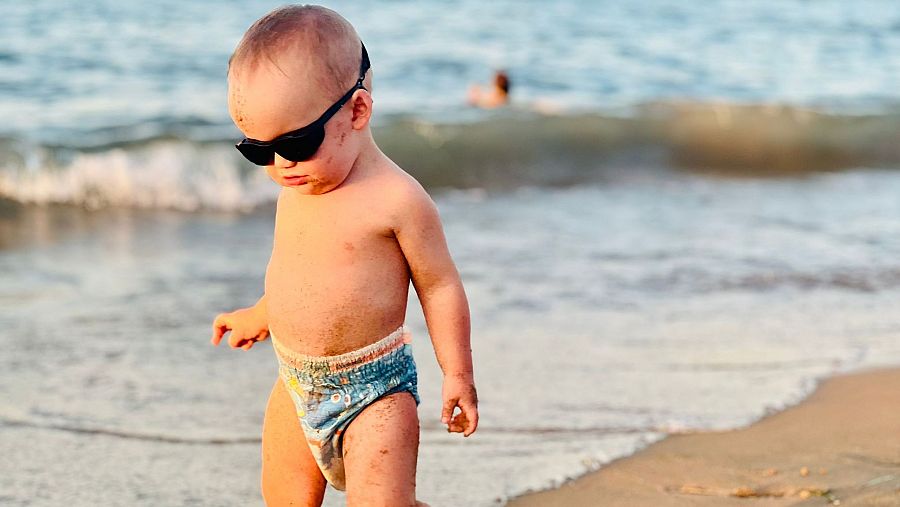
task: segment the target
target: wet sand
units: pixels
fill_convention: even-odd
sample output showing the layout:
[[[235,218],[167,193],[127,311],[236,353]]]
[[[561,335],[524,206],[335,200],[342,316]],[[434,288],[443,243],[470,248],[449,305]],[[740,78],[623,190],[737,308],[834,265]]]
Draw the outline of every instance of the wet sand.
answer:
[[[560,488],[521,496],[508,502],[509,507],[598,506],[808,506],[900,506],[900,368],[881,368],[839,375],[823,380],[809,397],[796,406],[764,418],[745,428],[723,432],[715,431],[672,435],[630,456],[614,461],[600,469],[564,484]]]

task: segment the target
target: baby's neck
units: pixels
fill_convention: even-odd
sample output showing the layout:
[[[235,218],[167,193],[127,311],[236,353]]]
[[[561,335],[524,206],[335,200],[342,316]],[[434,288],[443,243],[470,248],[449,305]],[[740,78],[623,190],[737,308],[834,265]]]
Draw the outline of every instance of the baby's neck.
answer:
[[[359,149],[348,174],[348,179],[355,173],[360,173],[378,163],[384,155],[374,141],[370,133],[361,140]]]

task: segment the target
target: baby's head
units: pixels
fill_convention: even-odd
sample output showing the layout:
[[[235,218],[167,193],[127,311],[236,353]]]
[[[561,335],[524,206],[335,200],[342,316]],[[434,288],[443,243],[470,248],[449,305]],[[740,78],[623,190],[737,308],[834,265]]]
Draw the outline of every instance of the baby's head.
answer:
[[[371,72],[365,73],[365,80],[359,83],[360,72],[368,68],[368,57],[353,27],[336,12],[320,6],[286,6],[274,10],[257,21],[248,29],[229,60],[228,81],[228,107],[233,121],[246,137],[239,149],[256,163],[265,166],[270,177],[279,184],[292,187],[305,194],[322,194],[341,184],[352,169],[361,151],[372,142],[369,126],[372,104],[371,91]],[[324,120],[324,138],[319,122],[300,132],[294,132],[313,123],[318,119]],[[321,118],[326,112],[334,114],[329,118]],[[342,98],[347,100],[342,106],[338,104]]]

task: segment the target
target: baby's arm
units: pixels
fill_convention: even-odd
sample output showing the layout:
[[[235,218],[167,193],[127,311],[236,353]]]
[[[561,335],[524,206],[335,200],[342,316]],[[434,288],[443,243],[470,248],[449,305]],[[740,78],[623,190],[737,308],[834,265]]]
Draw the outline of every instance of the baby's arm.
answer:
[[[264,294],[254,306],[220,314],[215,319],[213,325],[213,335],[210,343],[217,346],[227,332],[232,331],[227,343],[233,348],[241,348],[248,351],[256,342],[265,340],[268,336],[268,323],[265,296]]]
[[[464,437],[474,433],[478,423],[477,396],[474,383],[470,339],[470,315],[467,299],[458,273],[449,253],[437,209],[433,201],[418,184],[406,195],[394,231],[410,269],[412,281],[421,303],[438,362],[444,374],[442,420],[451,432],[464,432]],[[458,405],[462,412],[454,417],[453,412]]]

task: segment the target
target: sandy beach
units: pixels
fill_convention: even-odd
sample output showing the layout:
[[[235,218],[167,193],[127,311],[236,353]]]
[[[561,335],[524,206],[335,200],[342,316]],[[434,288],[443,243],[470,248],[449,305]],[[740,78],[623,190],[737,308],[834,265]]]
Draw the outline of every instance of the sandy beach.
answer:
[[[791,505],[900,506],[900,368],[867,370],[834,376],[822,381],[811,395],[798,405],[764,418],[745,428],[721,432],[702,432],[672,435],[643,449],[634,455],[614,461],[598,470],[566,483],[557,489],[524,495],[507,503],[509,507],[596,506],[786,506]]]

